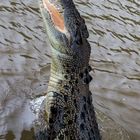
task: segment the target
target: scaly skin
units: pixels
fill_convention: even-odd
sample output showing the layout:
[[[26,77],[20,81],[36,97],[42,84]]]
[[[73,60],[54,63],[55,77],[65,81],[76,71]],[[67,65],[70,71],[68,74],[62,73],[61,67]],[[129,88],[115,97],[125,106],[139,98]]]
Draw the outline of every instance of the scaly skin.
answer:
[[[61,26],[64,22],[64,26],[56,27],[56,23],[53,19],[53,14],[51,15],[50,13],[45,6],[45,1],[47,5],[49,0],[40,0],[40,7],[42,15],[45,25],[48,37],[51,44],[52,55],[51,72],[46,98],[42,105],[39,118],[38,123],[35,127],[35,139],[38,140],[101,140],[95,115],[94,108],[92,102],[92,95],[89,89],[89,83],[92,79],[89,73],[91,69],[89,65],[89,60],[91,48],[87,40],[88,36],[88,32],[84,20],[80,15],[77,10],[72,0],[60,0],[59,3],[63,6],[64,10],[63,16],[58,14],[58,19],[61,19]]]

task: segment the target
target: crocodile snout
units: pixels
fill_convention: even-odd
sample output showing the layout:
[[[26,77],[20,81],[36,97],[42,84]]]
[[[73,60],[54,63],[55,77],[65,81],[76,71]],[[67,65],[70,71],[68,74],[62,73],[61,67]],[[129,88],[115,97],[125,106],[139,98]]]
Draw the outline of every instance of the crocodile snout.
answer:
[[[43,0],[43,3],[44,7],[48,12],[55,27],[56,28],[60,31],[63,32],[65,32],[65,27],[63,14],[63,10],[62,6],[58,0],[57,1],[55,0],[50,0],[52,1],[47,0]]]

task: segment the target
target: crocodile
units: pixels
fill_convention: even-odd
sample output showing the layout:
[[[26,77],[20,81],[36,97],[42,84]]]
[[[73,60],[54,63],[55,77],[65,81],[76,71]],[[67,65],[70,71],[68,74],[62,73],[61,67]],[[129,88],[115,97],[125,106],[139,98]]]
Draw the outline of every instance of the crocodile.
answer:
[[[45,0],[39,0],[40,9],[46,29],[47,37],[51,45],[51,53],[52,51],[51,60],[51,72],[46,95],[45,99],[42,104],[40,109],[38,121],[35,126],[35,139],[38,140],[101,140],[101,138],[98,126],[96,119],[96,116],[92,102],[92,94],[89,89],[89,84],[92,79],[90,75],[90,71],[92,70],[91,66],[89,65],[89,61],[91,49],[90,45],[87,39],[89,35],[85,21],[81,16],[76,7],[73,0],[51,0],[53,1]]]

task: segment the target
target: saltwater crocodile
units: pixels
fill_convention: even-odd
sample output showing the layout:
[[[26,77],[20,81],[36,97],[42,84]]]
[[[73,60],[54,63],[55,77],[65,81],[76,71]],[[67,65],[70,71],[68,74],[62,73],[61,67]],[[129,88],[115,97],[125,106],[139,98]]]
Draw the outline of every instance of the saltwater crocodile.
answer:
[[[87,40],[89,35],[85,23],[84,19],[81,17],[72,0],[64,0],[54,1],[44,0],[40,0],[40,8],[43,19],[45,24],[47,35],[51,45],[52,55],[51,69],[51,73],[48,88],[48,90],[46,94],[46,98],[43,103],[41,108],[38,122],[35,128],[35,139],[38,140],[100,140],[101,138],[99,133],[98,124],[97,125],[94,109],[92,102],[92,95],[89,89],[89,83],[92,79],[89,73],[91,71],[91,67],[89,65],[89,59],[91,50],[90,45]]]

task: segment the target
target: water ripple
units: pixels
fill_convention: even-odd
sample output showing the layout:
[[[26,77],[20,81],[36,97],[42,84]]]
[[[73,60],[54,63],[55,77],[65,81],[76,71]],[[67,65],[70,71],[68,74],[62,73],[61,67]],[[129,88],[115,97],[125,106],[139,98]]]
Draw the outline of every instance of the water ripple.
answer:
[[[76,0],[76,6],[86,21],[90,34],[89,41],[91,45],[91,57],[90,64],[93,68],[92,75],[94,80],[92,81],[90,86],[92,91],[96,107],[113,119],[127,130],[135,135],[139,133],[140,129],[138,125],[140,117],[139,103],[140,95],[139,93],[140,89],[140,52],[140,5],[140,1],[138,0]],[[47,85],[49,78],[50,63],[51,53],[40,13],[37,1],[31,0],[1,0],[0,9],[0,79],[1,81],[0,88],[8,79],[15,88],[14,96],[19,90],[23,93],[28,92],[21,90],[28,87],[32,89],[38,96],[42,96],[46,93]],[[5,94],[1,90],[0,95],[4,96]],[[21,85],[16,81],[20,78]],[[7,84],[5,87],[10,90],[11,89]],[[26,86],[26,79],[30,83]],[[132,139],[139,139],[139,135]],[[115,134],[113,132],[113,140]],[[13,99],[9,102],[15,101]],[[133,114],[135,114],[135,119],[133,115]],[[8,99],[7,104],[8,106]]]

